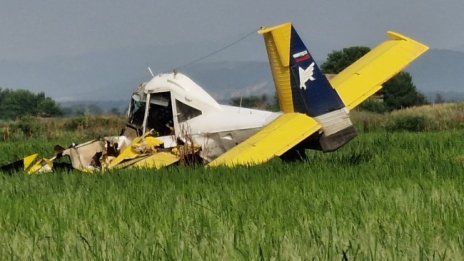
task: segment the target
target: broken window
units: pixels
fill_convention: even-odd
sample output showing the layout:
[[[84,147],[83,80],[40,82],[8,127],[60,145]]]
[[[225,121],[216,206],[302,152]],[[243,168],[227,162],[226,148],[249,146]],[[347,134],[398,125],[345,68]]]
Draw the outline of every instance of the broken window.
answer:
[[[133,125],[140,128],[142,127],[145,112],[144,114],[146,104],[145,100],[138,94],[134,94],[132,97],[130,106],[129,111],[130,109],[130,113],[128,122]]]
[[[183,122],[193,118],[202,114],[201,111],[183,103],[177,100],[176,99],[176,104],[177,112],[178,122]]]
[[[174,135],[173,115],[170,94],[169,92],[164,92],[162,93],[155,93],[151,94],[150,101],[150,106],[147,119],[146,129],[151,130],[153,129],[158,136]]]

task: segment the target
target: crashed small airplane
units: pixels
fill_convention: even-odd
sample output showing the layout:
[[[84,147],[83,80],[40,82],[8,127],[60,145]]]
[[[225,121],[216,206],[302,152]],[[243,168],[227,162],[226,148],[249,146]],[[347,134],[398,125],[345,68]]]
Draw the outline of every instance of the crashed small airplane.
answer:
[[[128,122],[120,136],[107,137],[72,146],[66,149],[55,146],[55,156],[50,159],[43,159],[34,154],[2,168],[4,170],[13,168],[22,169],[29,174],[52,171],[55,159],[65,156],[69,157],[72,168],[86,172],[100,171],[132,167],[156,169],[180,162],[195,162],[213,166],[229,166],[261,164],[275,157],[280,157],[286,160],[305,159],[305,149],[313,149],[328,152],[336,150],[351,140],[357,135],[349,116],[350,111],[381,88],[383,83],[392,77],[425,52],[429,47],[395,32],[386,33],[389,38],[329,81],[321,71],[292,25],[287,23],[268,28],[261,28],[258,32],[264,39],[281,112],[272,112],[218,104],[208,93],[184,74],[175,72],[156,75],[149,81],[140,85],[132,95],[128,113]]]

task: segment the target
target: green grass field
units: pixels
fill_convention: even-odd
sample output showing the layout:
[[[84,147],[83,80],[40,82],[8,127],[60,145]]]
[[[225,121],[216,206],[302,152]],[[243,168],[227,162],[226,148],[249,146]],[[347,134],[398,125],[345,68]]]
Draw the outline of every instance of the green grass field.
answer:
[[[376,132],[362,133],[348,145],[333,153],[308,152],[310,162],[289,164],[276,160],[260,166],[235,168],[173,167],[158,171],[144,170],[126,170],[104,174],[58,173],[29,176],[22,174],[0,175],[0,256],[4,259],[151,259],[279,259],[372,259],[376,260],[401,259],[463,260],[464,253],[464,135],[459,131],[421,132]],[[28,142],[0,143],[0,149],[3,153],[0,164],[37,150],[45,155],[55,142],[33,139]]]

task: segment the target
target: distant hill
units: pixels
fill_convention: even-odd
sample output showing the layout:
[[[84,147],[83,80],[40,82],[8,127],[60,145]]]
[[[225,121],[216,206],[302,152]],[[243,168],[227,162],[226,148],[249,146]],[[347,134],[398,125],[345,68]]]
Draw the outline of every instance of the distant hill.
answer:
[[[6,88],[19,88],[28,89],[35,92],[44,91],[49,96],[63,103],[74,101],[128,101],[131,93],[141,82],[149,80],[150,76],[146,68],[150,65],[154,72],[167,71],[182,63],[177,61],[187,62],[208,52],[209,46],[172,46],[155,48],[150,46],[119,50],[109,50],[105,52],[76,57],[56,57],[43,61],[31,61],[27,62],[9,61],[0,60],[0,86]],[[275,93],[268,63],[264,61],[265,57],[264,50],[256,50],[263,53],[263,61],[228,61],[224,62],[207,60],[178,70],[185,73],[202,86],[218,100],[228,100],[232,97]],[[431,50],[406,69],[413,74],[413,80],[419,90],[432,98],[439,92],[446,99],[462,99],[464,91],[464,52],[445,50]]]
[[[59,102],[59,105],[63,108],[64,116],[72,116],[89,114],[94,115],[109,114],[113,114],[124,115],[127,111],[129,104],[129,97],[125,100],[98,101],[93,100],[93,101],[86,100],[78,101],[73,101]]]
[[[464,52],[464,44],[462,45],[460,45],[452,49],[454,50],[462,52]]]
[[[431,50],[421,57],[407,69],[413,76],[413,80],[419,90],[424,93],[429,97],[433,97],[438,93],[442,94],[447,100],[464,100],[464,53],[462,52],[447,50]]]
[[[228,103],[231,97],[235,97],[266,94],[270,96],[274,96],[274,87],[268,64],[265,62],[215,62],[213,63],[199,64],[182,72],[186,74],[201,86],[202,86],[215,98],[222,103]],[[92,98],[92,101],[86,100],[62,100],[60,103],[63,107],[72,109],[72,111],[82,111],[96,109],[91,107],[97,105],[103,112],[107,112],[115,108],[122,112],[126,110],[130,97],[130,95],[137,85],[132,84],[131,88],[125,87],[113,88],[108,92],[116,97],[121,97],[125,96],[124,99],[116,100],[106,100],[98,101]],[[94,98],[102,97],[100,93],[103,90],[96,90]]]
[[[219,100],[230,99],[230,97],[235,97],[266,94],[274,94],[274,85],[268,62],[214,62],[216,63],[199,64],[194,67],[186,69],[184,73],[185,73],[195,81],[202,86],[214,97]]]
[[[438,97],[441,97],[443,101],[452,102],[459,102],[464,101],[464,92],[443,91],[432,91],[430,92],[424,92],[422,93],[426,96],[427,100],[433,103],[437,100]]]

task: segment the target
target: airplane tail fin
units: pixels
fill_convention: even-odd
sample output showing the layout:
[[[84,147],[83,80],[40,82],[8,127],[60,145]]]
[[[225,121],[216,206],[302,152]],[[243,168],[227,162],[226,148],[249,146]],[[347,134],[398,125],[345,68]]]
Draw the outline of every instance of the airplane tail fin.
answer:
[[[294,112],[307,114],[309,116],[314,118],[322,127],[323,133],[319,139],[320,147],[323,151],[333,151],[340,147],[356,136],[356,132],[352,125],[351,121],[348,114],[348,110],[337,92],[331,85],[325,76],[320,70],[317,64],[294,28],[291,23],[288,23],[269,28],[263,28],[257,32],[263,35],[279,102],[280,109],[285,113],[290,113]]]
[[[321,72],[317,64],[292,25],[289,23],[274,27],[261,29],[258,33],[264,36],[270,64],[276,87],[281,110],[284,112],[294,112],[305,113],[312,117],[316,117],[325,113],[335,110],[343,108],[344,104],[325,76]]]

